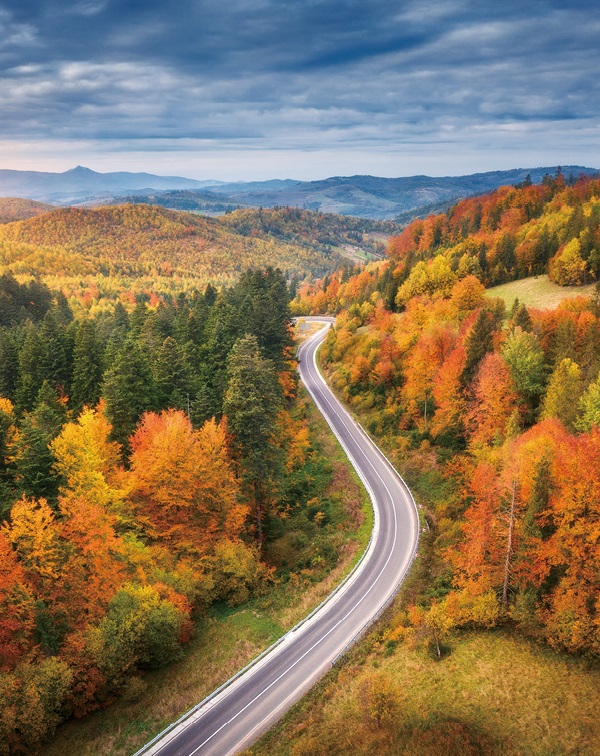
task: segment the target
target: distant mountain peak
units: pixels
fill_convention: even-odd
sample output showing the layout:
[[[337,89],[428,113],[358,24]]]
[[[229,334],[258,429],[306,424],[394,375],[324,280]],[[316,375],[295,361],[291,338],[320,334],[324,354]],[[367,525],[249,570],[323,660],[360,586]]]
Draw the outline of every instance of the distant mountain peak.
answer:
[[[96,175],[98,173],[86,167],[79,165],[78,164],[75,168],[65,171],[63,175],[74,175],[72,174],[81,175]]]

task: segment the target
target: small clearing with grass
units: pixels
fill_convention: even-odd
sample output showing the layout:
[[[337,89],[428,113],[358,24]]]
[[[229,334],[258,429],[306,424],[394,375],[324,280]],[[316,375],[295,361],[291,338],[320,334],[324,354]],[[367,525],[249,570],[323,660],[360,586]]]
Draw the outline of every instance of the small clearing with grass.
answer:
[[[511,282],[490,288],[486,292],[488,296],[503,299],[509,309],[516,298],[524,305],[537,309],[554,309],[563,300],[580,296],[589,297],[593,295],[595,285],[575,286],[566,287],[560,286],[552,282],[547,275],[541,275]]]

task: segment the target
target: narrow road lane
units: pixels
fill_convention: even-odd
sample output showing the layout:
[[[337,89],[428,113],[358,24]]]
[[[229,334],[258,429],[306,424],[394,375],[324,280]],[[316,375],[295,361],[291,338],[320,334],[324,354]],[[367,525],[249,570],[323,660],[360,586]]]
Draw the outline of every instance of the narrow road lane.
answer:
[[[305,342],[299,350],[299,368],[301,379],[345,450],[369,492],[374,508],[374,528],[369,546],[362,560],[347,580],[306,620],[291,631],[255,664],[215,695],[207,699],[138,753],[166,756],[188,756],[204,754],[223,756],[236,753],[248,746],[265,731],[325,673],[340,654],[390,601],[407,571],[416,549],[419,529],[416,507],[406,486],[385,458],[331,392],[321,376],[316,363],[316,352],[330,324],[323,318],[324,327]]]

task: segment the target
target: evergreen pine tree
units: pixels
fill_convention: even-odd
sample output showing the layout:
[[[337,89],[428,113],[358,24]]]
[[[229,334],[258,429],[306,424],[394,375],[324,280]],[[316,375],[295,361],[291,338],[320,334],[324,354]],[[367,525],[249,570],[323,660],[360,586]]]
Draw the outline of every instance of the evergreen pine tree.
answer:
[[[100,389],[102,374],[100,348],[96,336],[96,328],[93,321],[87,319],[80,322],[76,333],[73,358],[73,373],[71,391],[71,404],[76,414],[80,413],[84,406],[94,407],[100,398]]]
[[[67,395],[70,388],[70,381],[72,358],[72,349],[67,335],[65,326],[60,323],[55,313],[52,309],[46,314],[40,330],[41,354],[41,362],[40,367],[43,379],[47,380],[54,386],[60,386]]]
[[[17,345],[10,330],[6,328],[0,327],[0,397],[13,398],[16,385],[19,365]]]
[[[106,413],[112,425],[112,439],[123,445],[124,453],[129,451],[128,441],[144,411],[156,409],[155,387],[147,357],[135,342],[128,340],[123,348],[116,354],[114,363],[105,371],[101,394],[106,402]]]
[[[228,382],[223,407],[233,439],[233,447],[242,471],[243,489],[254,510],[257,540],[262,543],[264,523],[268,502],[272,498],[281,470],[282,461],[280,451],[276,444],[276,423],[282,400],[278,376],[273,362],[263,356],[254,335],[246,335],[235,343],[228,361]]]
[[[461,378],[464,386],[468,386],[474,378],[477,368],[482,358],[489,352],[493,351],[493,335],[497,325],[495,316],[487,309],[482,308],[479,312],[475,321],[465,341],[466,359],[465,366]]]
[[[45,351],[37,328],[31,322],[27,325],[24,341],[18,356],[18,369],[15,393],[15,404],[18,412],[32,409],[44,379],[44,375],[42,371],[42,361]]]
[[[27,413],[21,421],[20,430],[15,446],[14,466],[15,474],[15,484],[19,494],[37,498],[45,498],[50,504],[55,504],[57,500],[59,480],[53,469],[54,463],[54,457],[49,446],[52,438],[39,424],[35,413]]]

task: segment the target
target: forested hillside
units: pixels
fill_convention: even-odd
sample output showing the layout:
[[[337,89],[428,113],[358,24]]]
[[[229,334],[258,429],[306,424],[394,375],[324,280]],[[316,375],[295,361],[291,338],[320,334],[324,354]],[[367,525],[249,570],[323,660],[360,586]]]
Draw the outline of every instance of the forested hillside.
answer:
[[[305,210],[292,207],[278,207],[271,209],[240,209],[222,216],[222,223],[237,233],[264,238],[271,238],[288,243],[321,250],[326,255],[332,248],[341,247],[351,253],[353,250],[378,256],[385,254],[387,240],[391,234],[398,234],[402,227],[391,221],[380,221]]]
[[[428,528],[418,569],[421,580],[397,632],[398,639],[418,627],[431,636],[439,654],[443,635],[453,626],[470,627],[507,623],[556,647],[594,656],[600,652],[600,529],[600,290],[591,298],[570,299],[554,310],[536,311],[516,302],[507,312],[503,301],[486,298],[484,285],[548,269],[556,282],[571,283],[597,279],[600,242],[600,181],[582,180],[568,187],[560,175],[537,187],[527,185],[461,203],[446,214],[415,222],[390,243],[390,261],[370,266],[344,281],[339,273],[319,285],[304,288],[294,305],[296,312],[339,311],[337,324],[323,350],[323,360],[338,391],[365,418],[371,431],[384,441],[424,505]]]
[[[136,294],[147,298],[175,294],[183,290],[190,291],[206,284],[231,285],[245,269],[277,265],[289,276],[321,275],[334,269],[340,262],[339,256],[328,248],[318,249],[274,239],[266,235],[259,238],[238,233],[216,220],[147,205],[127,205],[94,209],[61,209],[39,217],[0,227],[0,269],[14,274],[40,276],[51,288],[62,290],[74,308],[84,307],[95,312],[109,301],[121,298],[135,302]]]
[[[304,291],[295,312],[335,310],[355,302],[364,303],[375,289],[381,293],[389,309],[401,309],[412,296],[423,294],[433,295],[447,293],[456,281],[472,273],[487,287],[542,273],[549,273],[551,280],[564,287],[600,280],[600,180],[585,178],[568,184],[560,173],[536,186],[527,181],[516,187],[504,187],[490,194],[460,202],[445,213],[414,221],[398,236],[392,238],[388,246],[389,264],[370,267],[344,285],[345,274],[333,276]]]
[[[327,472],[313,453],[307,424],[293,402],[295,391],[286,282],[279,271],[243,273],[237,285],[218,294],[214,288],[152,308],[141,302],[129,315],[121,305],[99,318],[74,320],[65,298],[37,283],[21,286],[7,275],[0,278],[0,572],[0,743],[12,753],[33,753],[66,715],[81,715],[107,703],[128,688],[130,680],[177,657],[193,629],[192,619],[217,600],[235,605],[264,590],[276,568],[289,562],[304,567],[307,575],[337,564],[338,552],[326,534],[335,532],[339,520],[330,521],[329,501],[319,498]]]
[[[54,210],[54,206],[44,203],[20,198],[8,197],[0,197],[0,224],[8,223],[33,217]]]

